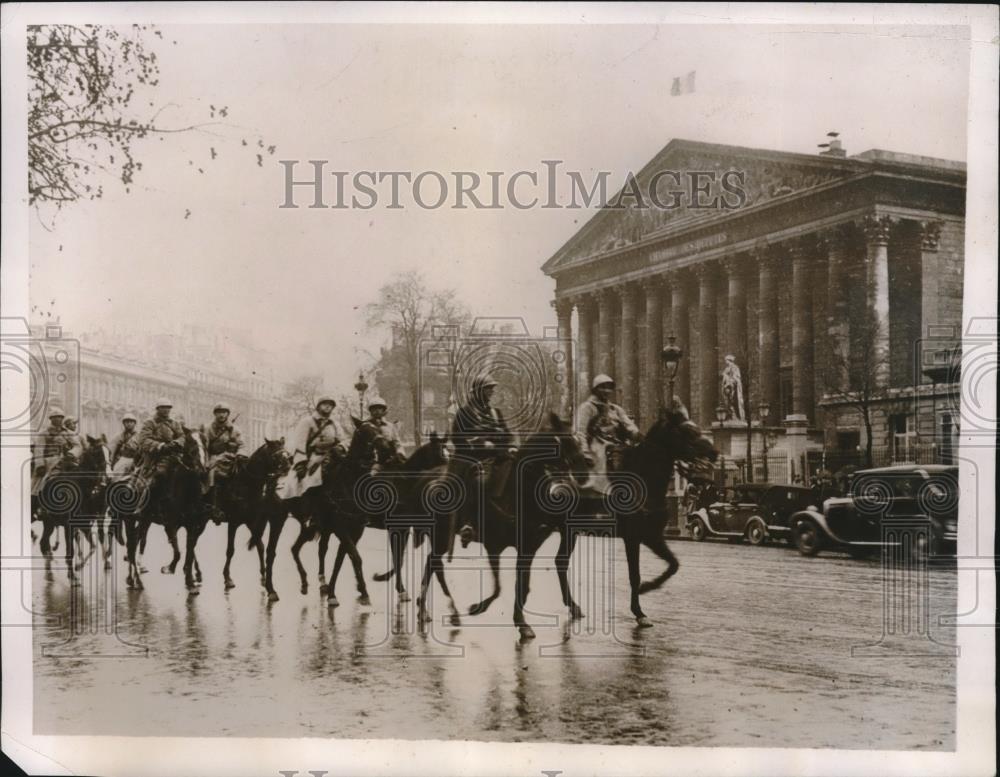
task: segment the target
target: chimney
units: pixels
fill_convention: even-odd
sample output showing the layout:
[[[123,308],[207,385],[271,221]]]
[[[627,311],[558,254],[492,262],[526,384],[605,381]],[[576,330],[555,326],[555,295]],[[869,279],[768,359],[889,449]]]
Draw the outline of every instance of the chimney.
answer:
[[[831,139],[826,143],[818,144],[818,147],[824,149],[820,154],[840,158],[846,157],[846,150],[843,148],[842,143],[839,139],[839,132],[832,131],[827,133],[827,137]]]

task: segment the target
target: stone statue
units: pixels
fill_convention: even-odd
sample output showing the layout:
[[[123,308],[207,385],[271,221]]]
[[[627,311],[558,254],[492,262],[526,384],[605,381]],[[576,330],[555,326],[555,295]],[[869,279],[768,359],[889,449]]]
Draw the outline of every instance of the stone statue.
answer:
[[[722,391],[723,405],[726,410],[727,420],[744,420],[745,416],[741,373],[733,355],[726,355],[724,368],[721,375],[722,381]]]

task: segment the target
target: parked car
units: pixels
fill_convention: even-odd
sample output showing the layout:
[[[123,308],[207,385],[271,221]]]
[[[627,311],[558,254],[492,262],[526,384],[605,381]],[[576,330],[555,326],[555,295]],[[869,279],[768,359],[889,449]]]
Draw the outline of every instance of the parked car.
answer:
[[[958,489],[958,467],[949,465],[896,465],[888,467],[856,471],[852,476],[847,497],[826,499],[821,509],[805,509],[792,516],[794,542],[801,554],[811,556],[826,548],[843,550],[859,557],[879,549],[886,544],[901,544],[909,535],[916,550],[929,555],[954,555],[957,541]]]
[[[727,488],[719,500],[695,510],[688,515],[687,528],[693,540],[700,541],[708,537],[723,537],[736,541],[744,539],[754,545],[759,545],[771,539],[790,538],[792,533],[791,515],[809,509],[816,509],[817,500],[812,489],[798,486],[748,483]]]

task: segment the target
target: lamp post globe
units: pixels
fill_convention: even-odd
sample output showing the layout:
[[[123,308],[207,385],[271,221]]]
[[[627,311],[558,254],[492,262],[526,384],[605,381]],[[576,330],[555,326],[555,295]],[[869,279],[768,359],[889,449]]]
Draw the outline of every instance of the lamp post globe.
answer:
[[[363,374],[359,372],[358,382],[354,385],[354,389],[358,392],[359,398],[359,409],[362,419],[364,416],[364,397],[369,385],[364,379]]]

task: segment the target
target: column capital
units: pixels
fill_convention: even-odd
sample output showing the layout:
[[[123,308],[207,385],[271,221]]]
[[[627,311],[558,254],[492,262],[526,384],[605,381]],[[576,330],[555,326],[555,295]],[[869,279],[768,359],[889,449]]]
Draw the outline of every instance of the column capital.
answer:
[[[742,277],[746,271],[748,263],[745,255],[736,254],[726,256],[721,259],[721,265],[730,277]]]
[[[636,299],[639,289],[639,283],[632,281],[634,282],[625,282],[616,287],[616,292],[622,300],[634,301]]]
[[[864,233],[866,242],[870,245],[881,246],[888,245],[893,227],[897,220],[887,215],[882,215],[874,214],[864,217],[861,221],[860,225]]]
[[[566,296],[568,297],[561,297],[551,300],[550,303],[551,307],[556,310],[558,316],[568,316],[572,314],[573,307],[576,303],[576,298]]]
[[[942,225],[940,221],[928,220],[919,222],[919,232],[921,249],[926,252],[934,252],[938,250]]]
[[[717,273],[717,263],[713,261],[703,262],[694,266],[693,271],[698,280],[703,282],[713,280]]]

